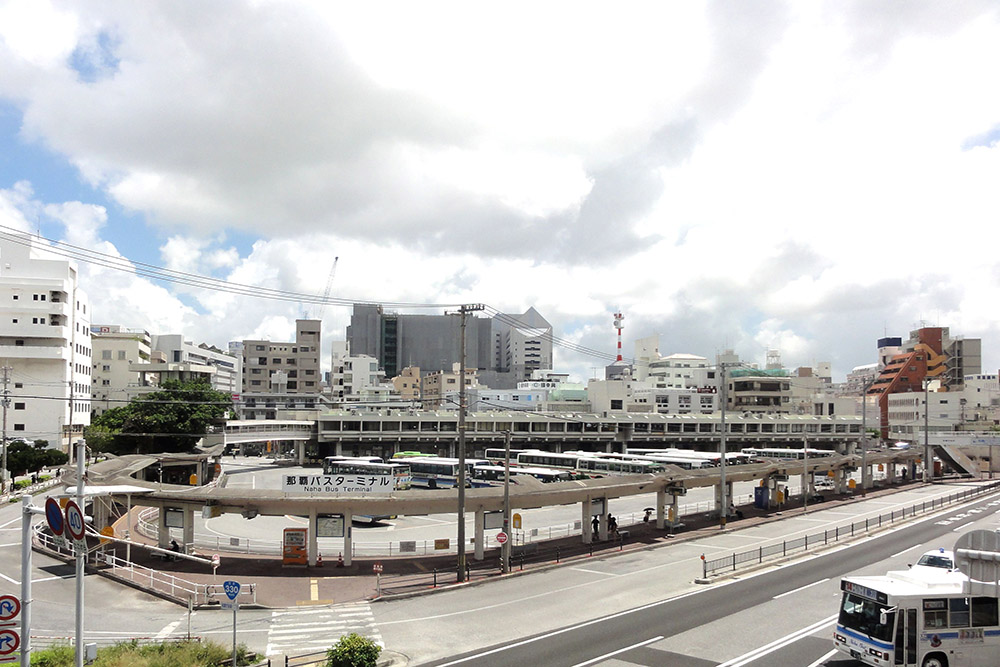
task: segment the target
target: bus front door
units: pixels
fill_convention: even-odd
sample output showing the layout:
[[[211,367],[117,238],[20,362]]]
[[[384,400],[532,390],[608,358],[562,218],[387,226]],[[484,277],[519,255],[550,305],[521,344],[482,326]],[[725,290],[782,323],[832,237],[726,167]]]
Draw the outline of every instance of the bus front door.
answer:
[[[894,664],[901,667],[912,667],[917,665],[917,640],[918,636],[917,621],[917,609],[898,609],[896,615],[896,628],[894,645],[895,649]]]

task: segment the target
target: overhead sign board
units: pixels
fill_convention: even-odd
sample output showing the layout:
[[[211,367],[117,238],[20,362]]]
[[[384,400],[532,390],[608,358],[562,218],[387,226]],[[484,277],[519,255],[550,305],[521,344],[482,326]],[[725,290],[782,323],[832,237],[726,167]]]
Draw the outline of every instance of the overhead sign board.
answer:
[[[289,493],[330,494],[364,495],[392,492],[394,488],[394,479],[392,475],[357,474],[333,474],[329,475],[321,474],[297,475],[286,474],[282,476],[282,492]]]
[[[83,512],[75,501],[71,500],[66,503],[65,514],[65,530],[70,538],[76,540],[83,540],[85,531]]]

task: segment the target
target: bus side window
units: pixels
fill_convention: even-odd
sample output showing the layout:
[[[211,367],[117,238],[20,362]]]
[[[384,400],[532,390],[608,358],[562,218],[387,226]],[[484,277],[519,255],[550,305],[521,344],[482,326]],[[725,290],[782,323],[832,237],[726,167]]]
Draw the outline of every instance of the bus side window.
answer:
[[[949,601],[949,627],[956,628],[960,628],[969,627],[970,622],[969,605],[969,598],[951,598]]]
[[[948,611],[946,599],[925,599],[923,602],[924,618],[924,628],[942,628],[947,627],[947,615]]]
[[[998,615],[998,602],[997,598],[985,597],[979,597],[971,599],[971,618],[973,627],[994,627],[1000,624],[1000,615]]]

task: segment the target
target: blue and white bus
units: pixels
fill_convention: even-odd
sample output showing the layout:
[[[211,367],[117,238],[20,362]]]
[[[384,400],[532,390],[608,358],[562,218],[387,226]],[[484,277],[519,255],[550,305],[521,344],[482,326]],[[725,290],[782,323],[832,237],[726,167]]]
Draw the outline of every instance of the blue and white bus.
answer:
[[[394,458],[393,462],[406,463],[410,468],[413,486],[432,489],[457,488],[460,468],[458,459],[432,456],[425,457],[403,458]],[[481,465],[490,465],[486,459],[466,459],[466,482],[467,486],[471,484],[472,474],[472,468]]]

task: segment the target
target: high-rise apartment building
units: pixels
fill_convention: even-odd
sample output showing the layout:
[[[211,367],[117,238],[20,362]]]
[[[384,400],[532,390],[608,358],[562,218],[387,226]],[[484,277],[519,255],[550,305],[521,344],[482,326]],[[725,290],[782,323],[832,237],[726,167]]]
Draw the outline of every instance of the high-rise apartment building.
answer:
[[[294,342],[273,342],[265,340],[243,340],[243,392],[257,394],[272,391],[273,377],[277,372],[284,393],[320,394],[322,379],[320,365],[321,320],[296,320],[296,336]]]
[[[69,444],[82,437],[83,428],[90,423],[91,403],[91,352],[90,311],[87,296],[81,288],[76,264],[50,252],[45,245],[29,235],[4,234],[0,241],[0,365],[10,370],[4,373],[9,400],[7,438],[44,439],[68,452]]]

